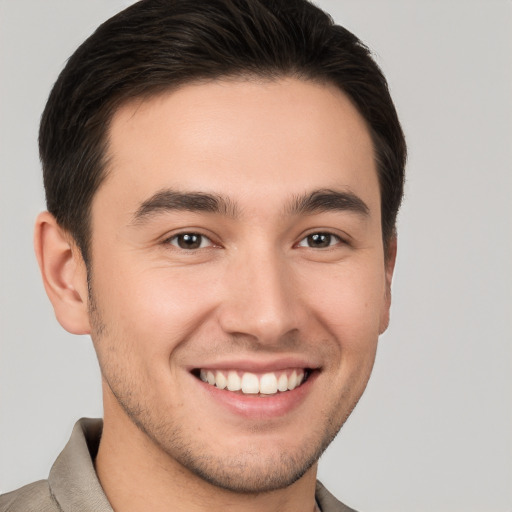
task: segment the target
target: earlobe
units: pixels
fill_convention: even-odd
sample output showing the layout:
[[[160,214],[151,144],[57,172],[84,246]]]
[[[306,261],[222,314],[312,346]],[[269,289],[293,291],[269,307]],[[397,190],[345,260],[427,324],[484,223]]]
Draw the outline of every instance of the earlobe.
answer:
[[[47,294],[53,306],[57,319],[64,329],[73,334],[88,334],[90,330],[88,311],[88,301],[87,274],[85,265],[80,251],[69,234],[60,227],[53,216],[48,212],[43,212],[37,217],[34,235],[34,246],[44,285]]]
[[[397,247],[397,237],[394,233],[386,245],[385,264],[385,294],[383,306],[381,314],[379,334],[382,334],[388,327],[390,318],[391,296],[391,285],[396,261]]]

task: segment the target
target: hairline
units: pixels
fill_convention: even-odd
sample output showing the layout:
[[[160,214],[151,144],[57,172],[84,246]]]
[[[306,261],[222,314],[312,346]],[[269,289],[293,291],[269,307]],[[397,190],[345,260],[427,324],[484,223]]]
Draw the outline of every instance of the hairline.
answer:
[[[66,231],[70,231],[71,236],[78,246],[87,269],[90,270],[92,230],[91,225],[92,206],[98,191],[112,170],[109,166],[113,156],[110,152],[111,125],[115,117],[122,108],[138,103],[142,104],[147,101],[170,94],[189,86],[223,82],[237,82],[270,83],[291,78],[310,83],[326,86],[333,86],[337,91],[341,92],[356,110],[364,123],[370,137],[378,183],[381,210],[380,221],[384,252],[386,258],[388,244],[396,235],[396,223],[388,228],[389,233],[386,233],[382,215],[383,195],[380,169],[382,165],[379,158],[380,137],[362,113],[356,102],[352,98],[335,80],[327,76],[314,75],[298,70],[261,69],[254,71],[243,70],[236,72],[221,74],[214,76],[199,76],[182,79],[173,83],[149,85],[137,93],[129,91],[112,96],[98,112],[95,117],[103,122],[100,132],[100,140],[98,145],[99,159],[99,176],[95,187],[82,218],[83,224],[83,240],[77,240],[73,232],[63,226]]]

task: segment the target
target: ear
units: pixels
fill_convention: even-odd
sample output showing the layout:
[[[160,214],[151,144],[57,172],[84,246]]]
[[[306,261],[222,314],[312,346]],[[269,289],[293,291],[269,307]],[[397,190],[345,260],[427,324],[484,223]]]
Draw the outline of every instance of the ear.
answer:
[[[90,333],[88,310],[88,300],[87,271],[80,251],[74,242],[70,234],[62,229],[57,223],[54,217],[48,212],[43,212],[36,219],[34,238],[35,251],[46,292],[53,306],[57,320],[65,330],[73,334],[86,334]]]
[[[390,317],[391,297],[391,285],[395,266],[397,250],[397,238],[396,234],[393,234],[387,245],[384,264],[385,264],[385,295],[381,312],[379,332],[381,334],[386,330],[389,324]]]

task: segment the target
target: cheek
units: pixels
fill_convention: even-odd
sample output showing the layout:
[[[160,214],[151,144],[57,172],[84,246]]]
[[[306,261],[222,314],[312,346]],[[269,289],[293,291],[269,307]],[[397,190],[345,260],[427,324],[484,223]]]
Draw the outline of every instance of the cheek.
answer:
[[[162,356],[168,357],[171,351],[190,335],[212,308],[215,294],[204,290],[204,284],[209,279],[201,272],[191,272],[186,269],[148,268],[138,271],[136,266],[127,264],[125,269],[119,262],[114,273],[104,267],[102,275],[98,271],[93,283],[102,320],[108,327],[112,343],[122,340],[125,348],[130,348],[131,353],[139,353],[140,357],[149,360],[156,358],[162,361]]]
[[[385,278],[383,265],[363,261],[358,264],[348,265],[341,264],[327,273],[318,271],[315,275],[309,274],[307,283],[315,283],[304,286],[309,301],[316,314],[346,345],[351,344],[359,345],[366,342],[372,342],[378,337],[381,315],[385,297]]]

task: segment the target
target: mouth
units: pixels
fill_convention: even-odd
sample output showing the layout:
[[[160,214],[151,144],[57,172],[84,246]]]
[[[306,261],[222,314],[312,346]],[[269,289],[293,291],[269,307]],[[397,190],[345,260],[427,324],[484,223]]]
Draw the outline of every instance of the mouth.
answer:
[[[312,370],[308,368],[290,368],[283,370],[268,372],[255,373],[241,370],[229,369],[217,369],[199,368],[192,371],[194,376],[209,385],[222,390],[226,390],[238,394],[265,397],[273,396],[289,392],[303,385],[311,376]]]

